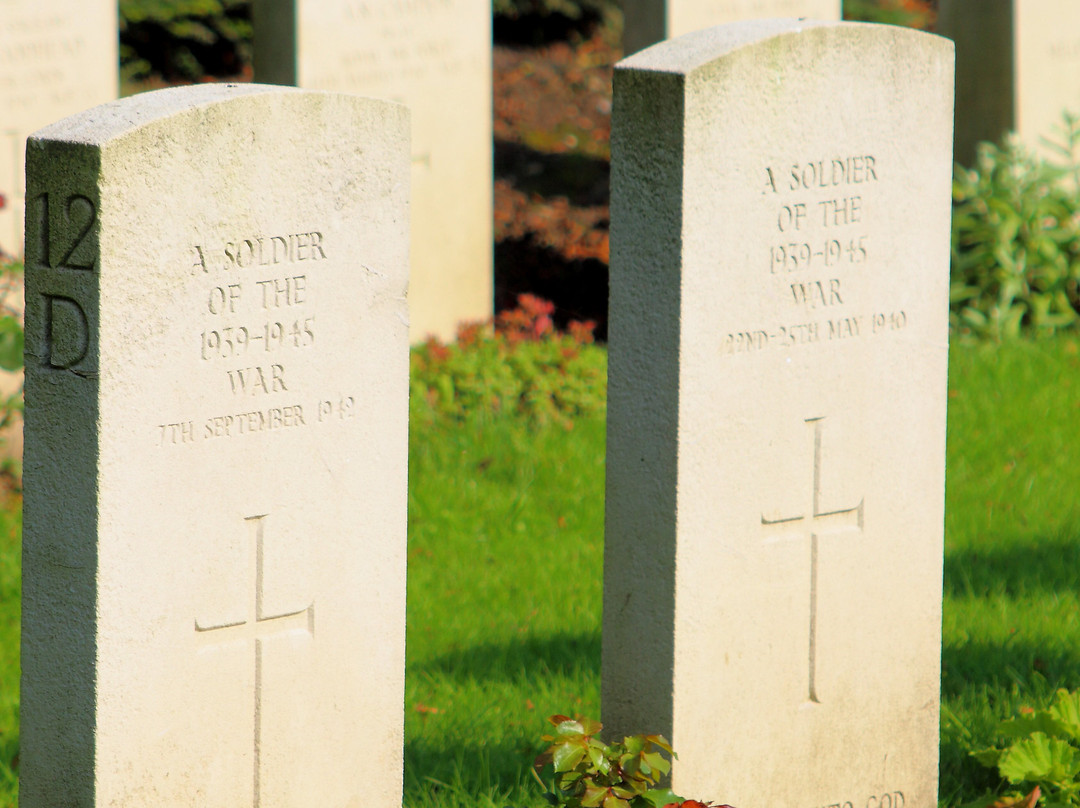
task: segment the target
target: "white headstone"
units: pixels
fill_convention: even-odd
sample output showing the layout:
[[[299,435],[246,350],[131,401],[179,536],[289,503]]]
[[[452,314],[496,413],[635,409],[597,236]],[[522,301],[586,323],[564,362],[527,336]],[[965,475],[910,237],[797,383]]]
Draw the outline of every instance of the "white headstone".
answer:
[[[646,731],[667,734],[679,755],[672,774],[676,793],[750,808],[935,808],[937,784],[951,167],[953,46],[942,38],[894,26],[773,20],[716,27],[655,46],[615,66],[612,144],[612,251],[602,706],[611,734]]]
[[[117,6],[115,0],[0,0],[0,251],[17,256],[22,256],[23,198],[23,161],[26,137],[40,127],[90,106],[115,99],[118,89],[118,55]]]
[[[1072,0],[939,0],[937,32],[956,41],[956,158],[964,164],[973,164],[978,141],[999,142],[1006,133],[1015,130],[1026,145],[1045,155],[1053,153],[1045,148],[1044,138],[1056,136],[1065,111],[1080,115],[1080,4]]]
[[[841,0],[623,0],[624,27],[623,34],[624,53],[630,54],[663,40],[721,24],[764,18],[791,17],[806,17],[824,20],[839,20],[841,16]]]
[[[482,0],[254,0],[255,77],[259,81],[391,99],[410,106],[413,121],[412,226],[410,288],[411,337],[415,342],[431,334],[452,338],[459,323],[490,318],[493,302],[491,4]]]
[[[408,355],[406,312],[409,147],[407,109],[359,97],[250,85],[204,85],[145,94],[92,109],[37,132],[28,143],[25,510],[23,577],[21,806],[32,808],[63,806],[400,807],[402,764]]]

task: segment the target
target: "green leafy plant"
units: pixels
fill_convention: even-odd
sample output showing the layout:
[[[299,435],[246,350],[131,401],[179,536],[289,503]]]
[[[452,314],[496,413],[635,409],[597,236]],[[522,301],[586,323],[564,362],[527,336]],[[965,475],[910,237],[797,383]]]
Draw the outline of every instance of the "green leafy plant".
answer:
[[[22,264],[14,261],[8,262],[0,261],[0,369],[13,372],[23,369],[23,357],[24,333],[19,311],[11,305],[13,300],[21,300],[22,275],[23,271]]]
[[[927,0],[843,0],[843,15],[845,19],[882,23],[925,29],[929,29],[935,20],[935,14],[931,3]]]
[[[554,14],[560,14],[572,20],[578,20],[589,16],[604,17],[618,6],[611,0],[493,0],[492,7],[494,16],[515,19],[533,15],[542,17]]]
[[[0,261],[0,371],[17,372],[23,368],[24,331],[20,312],[12,305],[11,301],[21,299],[21,293],[23,267],[21,263]],[[22,413],[23,408],[22,385],[8,396],[0,396],[0,429],[7,427]]]
[[[670,770],[670,762],[665,756],[677,757],[669,743],[661,735],[637,735],[625,737],[621,743],[606,744],[597,736],[603,726],[595,720],[569,718],[563,715],[553,715],[547,720],[555,727],[554,734],[542,736],[549,746],[535,761],[532,772],[545,791],[544,795],[550,805],[571,808],[732,808],[728,806],[713,806],[693,800],[685,800],[660,783]],[[550,787],[542,780],[541,773],[550,766],[552,774]]]
[[[252,32],[251,17],[251,0],[119,0],[120,30],[120,53],[123,76],[126,80],[139,80],[157,75],[169,81],[199,81],[206,75],[231,76],[243,73],[250,64]]]
[[[998,727],[998,734],[1005,739],[1005,744],[971,753],[983,765],[997,769],[1002,778],[1013,786],[1019,786],[1023,791],[1009,793],[991,804],[1000,808],[1011,806],[1032,808],[1040,798],[1044,798],[1044,808],[1080,808],[1080,693],[1059,689],[1048,709],[1042,710],[1023,708],[1020,716],[1003,721]]]
[[[606,353],[593,344],[593,322],[571,322],[566,333],[557,332],[551,318],[555,306],[532,295],[521,295],[516,309],[501,313],[493,322],[462,325],[455,342],[448,344],[433,339],[413,349],[411,356],[411,396],[415,418],[461,420],[475,413],[521,415],[537,425],[553,422],[570,429],[576,417],[602,411],[606,400]]]
[[[1023,332],[1047,334],[1076,325],[1080,303],[1080,217],[1076,210],[1080,197],[1080,119],[1066,115],[1060,141],[1049,143],[1058,156],[1053,160],[1041,160],[1012,136],[1002,146],[980,143],[975,167],[969,170],[957,165],[953,189],[952,273],[950,295],[952,328],[955,334],[999,339],[1016,337]]]

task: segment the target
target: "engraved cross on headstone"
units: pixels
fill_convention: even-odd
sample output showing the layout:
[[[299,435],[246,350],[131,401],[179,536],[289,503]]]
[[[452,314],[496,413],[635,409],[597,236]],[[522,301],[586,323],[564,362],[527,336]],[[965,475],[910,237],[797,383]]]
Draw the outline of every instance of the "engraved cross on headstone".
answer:
[[[310,604],[304,609],[267,615],[264,605],[264,521],[267,515],[263,514],[245,518],[245,522],[249,523],[253,535],[251,560],[253,592],[249,602],[248,615],[242,619],[213,625],[204,625],[195,619],[195,631],[210,641],[216,643],[244,639],[253,639],[255,643],[254,711],[253,807],[259,808],[261,803],[260,764],[261,745],[262,703],[263,639],[269,636],[299,631],[314,635],[314,604]]]
[[[821,445],[823,416],[805,419],[813,428],[813,474],[809,500],[803,514],[770,519],[763,513],[760,520],[763,526],[783,526],[796,529],[797,533],[778,536],[767,541],[800,540],[809,536],[810,546],[809,660],[808,691],[810,702],[820,703],[817,692],[816,670],[817,646],[818,552],[820,537],[862,531],[864,518],[864,498],[855,507],[827,510],[821,504],[821,473],[822,459]]]

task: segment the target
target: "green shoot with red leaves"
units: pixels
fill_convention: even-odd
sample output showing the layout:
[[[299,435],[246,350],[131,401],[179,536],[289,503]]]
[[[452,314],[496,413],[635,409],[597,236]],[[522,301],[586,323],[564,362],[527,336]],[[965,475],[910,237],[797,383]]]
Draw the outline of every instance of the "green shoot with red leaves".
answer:
[[[731,808],[684,800],[666,787],[659,787],[660,780],[670,772],[671,763],[665,756],[677,757],[668,741],[660,735],[637,735],[625,737],[621,743],[607,745],[597,736],[603,726],[598,722],[586,719],[572,719],[562,715],[553,715],[548,720],[555,728],[554,734],[542,736],[549,746],[535,761],[533,771],[538,781],[548,789],[539,774],[549,765],[553,771],[553,782],[545,797],[551,805],[569,808],[671,808],[681,806],[688,808]]]

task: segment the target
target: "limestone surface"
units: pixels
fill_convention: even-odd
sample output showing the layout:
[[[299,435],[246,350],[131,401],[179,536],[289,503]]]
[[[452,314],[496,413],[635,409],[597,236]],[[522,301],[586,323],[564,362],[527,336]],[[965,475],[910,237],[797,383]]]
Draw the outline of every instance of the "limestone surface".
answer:
[[[411,337],[416,342],[433,333],[444,339],[453,337],[460,322],[486,319],[492,314],[492,240],[491,7],[485,0],[254,0],[255,78],[259,81],[384,98],[406,104],[412,111],[412,220],[410,301]]]
[[[643,731],[667,734],[679,755],[672,772],[676,793],[747,808],[935,808],[937,800],[938,735],[949,266],[953,49],[946,39],[893,26],[772,20],[740,23],[690,34],[635,54],[615,66],[612,142],[612,238],[602,699],[604,724],[613,736]]]
[[[352,96],[255,85],[202,85],[139,95],[89,110],[39,131],[29,140],[23,575],[21,804],[26,808],[186,806],[396,808],[400,807],[403,713],[408,354],[406,306],[409,172],[408,111],[399,105]]]

